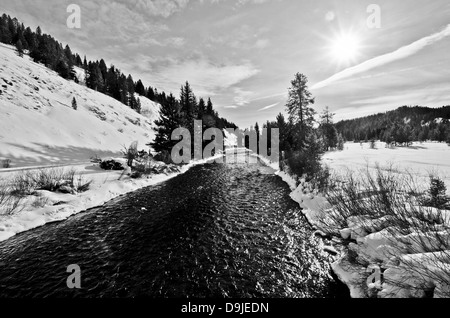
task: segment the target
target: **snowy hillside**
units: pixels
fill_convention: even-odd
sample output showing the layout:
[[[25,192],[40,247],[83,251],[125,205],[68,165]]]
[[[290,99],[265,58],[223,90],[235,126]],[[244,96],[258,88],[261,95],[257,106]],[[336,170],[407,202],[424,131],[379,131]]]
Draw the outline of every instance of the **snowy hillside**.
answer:
[[[146,144],[153,140],[154,136],[152,125],[158,115],[159,105],[145,98],[140,98],[142,105],[142,115],[122,104],[112,98],[60,77],[54,72],[45,67],[30,60],[28,56],[21,58],[17,55],[13,47],[0,44],[0,160],[10,159],[12,168],[18,167],[69,164],[87,162],[93,155],[104,156],[116,155],[120,150],[134,141],[139,141],[139,149],[147,149]],[[72,100],[75,97],[79,109],[72,109]],[[83,77],[82,70],[77,70],[78,77]]]

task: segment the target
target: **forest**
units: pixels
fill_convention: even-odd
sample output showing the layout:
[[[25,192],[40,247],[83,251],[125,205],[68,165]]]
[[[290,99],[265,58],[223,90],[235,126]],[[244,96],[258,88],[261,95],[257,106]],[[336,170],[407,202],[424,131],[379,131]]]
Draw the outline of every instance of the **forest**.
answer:
[[[450,106],[445,106],[438,108],[431,108],[419,106],[410,107],[404,106],[395,110],[361,118],[342,121],[335,124],[339,134],[340,132],[347,141],[358,141],[380,140],[388,143],[405,144],[407,145],[414,141],[423,142],[428,140],[433,141],[450,143]]]
[[[89,88],[109,96],[140,113],[141,105],[138,95],[151,100],[160,104],[160,119],[155,122],[156,138],[151,144],[157,152],[169,151],[173,144],[169,137],[173,130],[180,127],[186,127],[193,130],[193,120],[203,120],[205,129],[214,127],[219,129],[232,128],[238,128],[235,124],[219,116],[210,98],[206,100],[195,96],[189,83],[181,87],[180,99],[177,99],[171,92],[168,96],[164,91],[159,92],[156,88],[150,86],[146,87],[139,78],[136,82],[131,75],[127,76],[112,64],[109,68],[103,58],[98,61],[88,61],[85,55],[83,59],[78,53],[73,53],[69,45],[64,46],[50,35],[43,33],[39,26],[34,32],[30,27],[26,27],[16,19],[4,14],[0,18],[0,42],[15,46],[19,56],[23,56],[26,51],[34,62],[42,64],[58,73],[62,78],[79,82],[74,68],[79,67],[85,71],[85,85]],[[72,101],[73,108],[76,109],[76,101]]]

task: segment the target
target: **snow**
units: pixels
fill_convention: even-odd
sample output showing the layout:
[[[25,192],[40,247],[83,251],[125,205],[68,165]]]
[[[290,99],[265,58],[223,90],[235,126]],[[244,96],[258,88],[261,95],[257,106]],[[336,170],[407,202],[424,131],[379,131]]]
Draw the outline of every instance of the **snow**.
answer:
[[[67,81],[42,65],[32,62],[28,56],[18,57],[11,46],[0,44],[0,160],[11,159],[11,168],[83,163],[88,162],[90,157],[97,155],[101,157],[108,156],[117,156],[124,146],[128,146],[136,140],[141,148],[154,139],[153,122],[157,118],[160,106],[146,98],[140,98],[142,105],[142,115],[108,96],[89,89],[72,81]],[[76,98],[78,109],[72,110],[72,97]],[[83,70],[76,68],[77,77],[83,77]]]
[[[349,168],[353,171],[368,168],[374,170],[378,162],[382,167],[386,167],[392,164],[395,169],[401,172],[409,171],[421,179],[424,183],[429,184],[429,174],[437,171],[446,184],[448,189],[450,189],[450,147],[444,143],[424,142],[426,143],[415,143],[410,147],[399,147],[392,149],[385,147],[385,143],[377,142],[376,149],[370,149],[369,143],[346,143],[343,151],[336,151],[326,153],[323,158],[323,163],[331,168],[337,174],[345,174]]]
[[[348,217],[346,228],[340,228],[337,233],[345,240],[354,240],[345,247],[341,242],[333,240],[324,246],[324,250],[338,255],[332,265],[332,269],[342,282],[347,285],[353,298],[360,298],[372,296],[381,297],[425,297],[425,292],[418,287],[433,289],[435,298],[448,297],[450,290],[448,283],[450,272],[450,251],[440,249],[448,248],[448,244],[444,247],[438,243],[450,241],[450,234],[448,228],[450,221],[450,211],[440,211],[427,207],[427,215],[441,215],[444,223],[431,232],[416,232],[406,235],[400,234],[400,229],[391,227],[389,215],[376,219],[369,216]],[[408,148],[386,148],[384,143],[377,142],[376,149],[370,149],[369,144],[347,143],[344,151],[329,152],[324,155],[323,161],[335,175],[345,175],[349,172],[356,175],[367,170],[372,174],[379,167],[386,170],[391,166],[398,175],[402,176],[405,172],[413,175],[424,190],[429,186],[429,174],[438,173],[450,190],[450,148],[447,144],[431,143],[416,144]],[[329,216],[333,211],[333,207],[327,202],[326,198],[303,179],[293,176],[288,172],[282,172],[277,169],[277,173],[292,189],[291,198],[299,204],[308,220],[321,234],[333,230],[325,224],[331,224]],[[369,282],[368,278],[374,267],[385,269],[380,281]],[[413,211],[417,208],[412,201],[409,206],[404,207],[406,211]],[[415,217],[410,217],[411,223]],[[369,266],[362,266],[361,262]]]
[[[131,179],[125,171],[103,171],[95,164],[91,163],[90,157],[122,161],[126,167],[124,159],[120,158],[122,150],[134,141],[138,142],[139,150],[147,148],[145,145],[154,139],[153,122],[159,115],[160,105],[142,97],[140,98],[142,109],[141,114],[105,95],[89,89],[84,86],[71,81],[67,81],[42,65],[32,62],[27,55],[22,58],[17,56],[13,47],[0,44],[0,163],[5,159],[11,159],[11,169],[0,169],[0,179],[7,182],[21,171],[42,168],[74,169],[87,181],[92,181],[90,188],[87,192],[75,194],[63,194],[37,190],[35,195],[26,197],[15,215],[0,215],[0,242],[17,234],[43,225],[50,222],[61,221],[77,213],[99,206],[121,195],[163,182],[185,172],[194,166],[219,158],[221,155],[205,160],[196,161],[182,167],[179,172],[152,175],[147,178]],[[84,70],[75,67],[76,75],[81,80],[84,76]],[[72,108],[73,96],[77,102],[77,111]],[[226,138],[226,142],[233,143]]]
[[[191,163],[182,167],[180,172],[165,174],[159,174],[140,179],[132,179],[122,171],[103,171],[96,164],[70,166],[66,169],[73,168],[82,175],[84,180],[89,181],[93,181],[90,187],[89,191],[75,195],[68,194],[54,193],[46,191],[38,191],[39,195],[44,198],[46,202],[46,206],[39,208],[33,207],[33,202],[40,198],[36,196],[32,196],[28,197],[23,210],[12,215],[0,217],[0,241],[3,241],[17,234],[43,225],[50,222],[60,221],[64,220],[73,215],[92,208],[100,206],[117,197],[137,190],[146,187],[158,184],[168,180],[186,172],[193,167],[221,157],[221,154],[206,160],[192,161]],[[9,172],[7,177],[13,177],[14,172]]]

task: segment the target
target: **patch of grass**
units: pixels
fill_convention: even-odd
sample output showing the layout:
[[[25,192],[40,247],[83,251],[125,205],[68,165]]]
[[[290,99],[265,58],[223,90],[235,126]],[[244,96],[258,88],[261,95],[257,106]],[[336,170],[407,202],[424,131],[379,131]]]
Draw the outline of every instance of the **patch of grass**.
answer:
[[[18,196],[32,195],[37,190],[41,190],[53,192],[61,191],[64,192],[71,192],[66,189],[72,189],[77,192],[84,192],[88,190],[92,181],[84,181],[82,175],[78,175],[74,169],[65,170],[63,169],[53,168],[55,169],[41,169],[37,171],[27,171],[21,172],[13,179],[11,184],[12,188],[12,194]]]
[[[20,210],[20,204],[23,198],[24,197],[14,195],[12,194],[12,190],[10,184],[5,180],[0,180],[0,215],[10,215]]]
[[[326,216],[320,221],[322,227],[332,234],[339,236],[339,230],[351,227],[361,233],[381,233],[387,241],[385,252],[388,259],[401,269],[401,275],[396,275],[396,279],[388,282],[392,286],[412,291],[417,295],[430,292],[430,288],[434,286],[450,286],[450,276],[450,228],[448,211],[444,211],[441,201],[431,207],[425,206],[423,202],[430,202],[430,198],[437,197],[445,192],[441,182],[437,182],[437,178],[431,179],[431,189],[427,190],[419,186],[412,174],[407,172],[401,173],[391,167],[384,168],[378,167],[373,172],[367,169],[359,174],[350,172],[340,180],[340,185],[328,190],[327,197],[333,208],[324,212]],[[358,255],[351,255],[354,262],[358,259]],[[450,298],[450,289],[446,295]],[[375,258],[370,260],[375,263]]]

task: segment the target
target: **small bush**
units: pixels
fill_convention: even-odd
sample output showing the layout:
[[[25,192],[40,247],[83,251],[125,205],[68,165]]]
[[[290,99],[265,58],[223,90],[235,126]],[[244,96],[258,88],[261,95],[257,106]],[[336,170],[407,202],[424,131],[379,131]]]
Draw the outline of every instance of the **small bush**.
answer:
[[[393,167],[383,168],[378,167],[373,171],[367,170],[359,174],[350,171],[341,181],[341,186],[331,189],[327,195],[327,199],[331,205],[331,209],[324,211],[324,217],[320,220],[322,229],[330,235],[341,236],[340,230],[350,228],[361,236],[379,232],[387,242],[383,245],[384,257],[395,267],[389,266],[390,270],[399,270],[402,275],[397,275],[398,279],[385,281],[389,286],[393,286],[399,290],[403,289],[419,294],[430,293],[430,286],[450,286],[450,272],[447,265],[450,258],[450,248],[448,216],[440,209],[423,206],[424,199],[437,198],[440,205],[445,186],[435,178],[432,180],[430,189],[426,192],[419,187],[411,174],[399,174]],[[446,297],[450,297],[450,290],[447,292]],[[371,259],[372,264],[378,259]],[[440,290],[441,295],[447,291]]]
[[[14,213],[19,211],[22,198],[21,196],[17,196],[12,193],[12,188],[8,181],[0,180],[0,215],[10,215]]]
[[[134,160],[138,158],[139,154],[138,149],[138,142],[133,142],[128,148],[124,146],[124,150],[122,152],[124,156],[125,159],[127,159],[127,165],[132,168]]]
[[[96,156],[92,156],[90,159],[91,162],[94,163],[100,164],[102,161],[102,159],[97,156],[99,155],[94,155]]]
[[[167,151],[165,150],[157,154],[154,158],[157,161],[164,162],[166,164],[171,164],[172,162],[171,154]]]
[[[290,172],[300,177],[306,176],[307,181],[313,180],[315,176],[320,174],[322,170],[322,167],[319,153],[312,152],[308,149],[309,150],[303,150],[291,152],[287,156],[286,162],[289,168]]]
[[[114,160],[109,160],[107,161],[102,161],[100,164],[100,168],[104,170],[117,170],[119,171],[124,170],[123,164]]]
[[[11,167],[11,160],[9,159],[5,159],[4,161],[3,159],[2,166],[3,168],[7,169]]]
[[[423,204],[430,207],[434,207],[440,209],[444,209],[449,207],[450,199],[446,194],[447,190],[446,186],[443,180],[438,177],[430,176],[430,187],[428,191],[427,190],[428,197],[424,200]]]
[[[343,138],[342,134],[339,134],[338,139],[337,149],[340,151],[343,151],[344,150],[345,142],[344,138]]]
[[[68,170],[60,169],[41,169],[37,171],[25,171],[18,174],[12,181],[12,194],[16,196],[21,196],[32,195],[36,190],[40,190],[54,192],[60,191],[66,193],[79,192],[83,192],[89,189],[90,182],[84,182],[81,175],[76,179],[76,171],[73,169]]]

